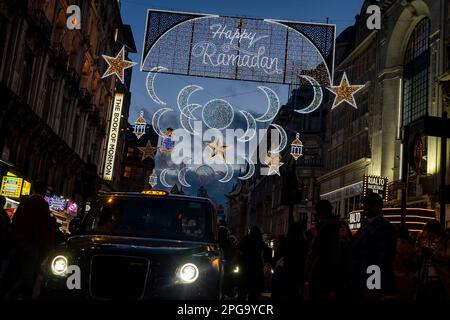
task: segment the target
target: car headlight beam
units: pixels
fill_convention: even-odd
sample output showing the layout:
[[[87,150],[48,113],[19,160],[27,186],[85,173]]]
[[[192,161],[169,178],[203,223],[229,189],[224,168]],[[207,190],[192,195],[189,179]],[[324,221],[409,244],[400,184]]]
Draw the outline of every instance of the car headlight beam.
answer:
[[[68,261],[66,257],[61,255],[57,255],[52,261],[51,266],[52,273],[55,275],[64,275],[67,270],[68,266]]]
[[[186,283],[192,283],[196,281],[199,275],[199,271],[196,265],[192,263],[185,263],[179,270],[178,275],[181,280]]]

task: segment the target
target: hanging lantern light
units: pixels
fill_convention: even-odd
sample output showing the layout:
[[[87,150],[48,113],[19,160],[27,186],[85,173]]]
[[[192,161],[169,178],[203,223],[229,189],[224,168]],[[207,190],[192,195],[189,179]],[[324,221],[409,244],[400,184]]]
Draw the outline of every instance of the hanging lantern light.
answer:
[[[146,121],[144,117],[144,113],[142,110],[140,113],[140,117],[135,121],[134,128],[134,132],[133,132],[139,140],[146,132],[146,125],[147,125]]]
[[[158,177],[157,176],[155,173],[152,173],[149,177],[149,183],[152,188],[156,186],[157,184]]]
[[[291,147],[291,153],[290,153],[295,160],[296,160],[303,155],[303,144],[301,140],[298,138],[300,138],[300,134],[298,132],[296,135],[296,139],[292,142]]]

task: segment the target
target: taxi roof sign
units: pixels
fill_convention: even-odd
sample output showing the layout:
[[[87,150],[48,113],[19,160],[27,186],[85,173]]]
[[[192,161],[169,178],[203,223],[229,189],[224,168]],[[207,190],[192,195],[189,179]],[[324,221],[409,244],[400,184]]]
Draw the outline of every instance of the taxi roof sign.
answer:
[[[142,191],[141,194],[147,195],[164,196],[168,194],[168,192],[160,190],[144,190],[146,191]]]

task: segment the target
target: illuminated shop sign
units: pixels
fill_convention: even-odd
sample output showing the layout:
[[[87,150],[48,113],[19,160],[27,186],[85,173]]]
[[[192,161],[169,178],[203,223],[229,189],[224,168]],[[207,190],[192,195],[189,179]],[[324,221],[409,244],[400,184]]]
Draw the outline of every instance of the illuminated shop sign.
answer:
[[[364,175],[363,186],[363,196],[365,196],[370,193],[375,193],[380,195],[384,200],[388,200],[388,178],[379,176]]]
[[[76,202],[72,201],[68,201],[67,204],[67,211],[72,214],[76,214],[78,211],[78,204]]]
[[[349,215],[349,227],[351,230],[355,230],[360,229],[361,225],[361,212],[359,211],[354,211],[356,212],[351,212]]]
[[[21,193],[23,181],[23,179],[13,176],[8,175],[3,177],[0,192],[0,194],[6,197],[19,198]]]
[[[141,71],[150,71],[160,68],[166,73],[182,75],[285,84],[298,84],[301,75],[315,78],[323,86],[330,86],[333,82],[335,40],[335,25],[307,23],[266,19],[259,19],[154,10],[148,10]]]
[[[106,153],[106,159],[104,169],[103,179],[105,180],[112,181],[113,178],[115,158],[117,145],[120,132],[120,125],[122,110],[124,95],[121,93],[116,93],[115,95],[112,114],[111,117],[111,121]]]
[[[49,209],[52,211],[59,211],[57,212],[63,211],[65,210],[67,201],[64,197],[55,195],[53,195],[49,197],[46,196],[45,199],[48,203],[49,205]]]

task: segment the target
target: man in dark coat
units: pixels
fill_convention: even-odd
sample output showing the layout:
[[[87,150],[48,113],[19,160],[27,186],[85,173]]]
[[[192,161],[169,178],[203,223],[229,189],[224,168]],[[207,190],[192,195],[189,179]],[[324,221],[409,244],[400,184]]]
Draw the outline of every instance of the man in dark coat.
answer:
[[[339,258],[339,236],[340,224],[338,218],[332,215],[332,204],[327,200],[320,200],[315,206],[318,222],[316,226],[316,233],[312,240],[306,260],[305,269],[305,282],[307,286],[305,294],[305,299],[316,301],[321,301],[334,300],[338,284],[338,279],[342,276],[338,274]]]
[[[382,216],[383,200],[378,194],[372,193],[363,199],[365,223],[355,236],[351,248],[351,260],[352,296],[353,300],[379,300],[395,291],[395,284],[393,270],[393,262],[395,257],[397,237],[395,227],[386,219]],[[368,273],[368,266],[379,266],[381,273],[381,289],[372,289],[368,288],[367,281],[369,277],[374,274],[372,271]]]

